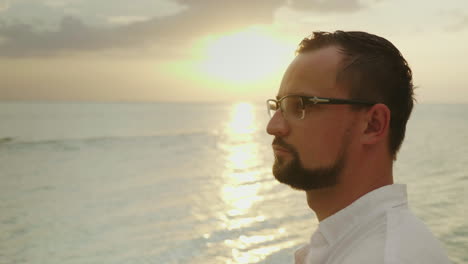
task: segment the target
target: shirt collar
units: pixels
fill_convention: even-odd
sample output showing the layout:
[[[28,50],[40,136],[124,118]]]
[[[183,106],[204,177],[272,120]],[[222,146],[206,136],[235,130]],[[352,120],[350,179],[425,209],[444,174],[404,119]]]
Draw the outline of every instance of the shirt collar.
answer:
[[[405,204],[407,203],[407,198],[406,185],[402,184],[394,184],[381,187],[370,192],[361,197],[345,208],[332,215],[320,222],[318,230],[329,245],[333,244],[337,241],[351,229],[371,214],[377,214],[390,208]]]

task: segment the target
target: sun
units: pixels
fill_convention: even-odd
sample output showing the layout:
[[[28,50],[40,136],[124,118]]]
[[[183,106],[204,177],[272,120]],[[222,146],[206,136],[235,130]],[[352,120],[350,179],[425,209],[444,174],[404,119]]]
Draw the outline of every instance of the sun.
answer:
[[[204,42],[204,58],[199,65],[199,69],[210,78],[214,78],[235,83],[244,83],[261,81],[270,78],[274,75],[281,74],[287,64],[293,56],[293,49],[284,41],[263,29],[259,28],[249,28],[242,31],[236,32],[222,36],[207,38]]]

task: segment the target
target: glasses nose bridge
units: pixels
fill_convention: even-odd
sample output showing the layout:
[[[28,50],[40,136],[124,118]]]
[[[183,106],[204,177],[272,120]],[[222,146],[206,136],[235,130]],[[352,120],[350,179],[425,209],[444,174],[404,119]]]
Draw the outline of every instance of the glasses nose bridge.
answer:
[[[280,109],[280,105],[278,101],[278,100],[273,99],[269,99],[268,101],[267,99],[267,109],[270,114],[270,117],[272,117],[271,112],[272,111],[276,112]]]
[[[278,111],[280,109],[277,109],[277,110],[273,112],[267,125],[266,130],[268,134],[276,136],[286,136],[289,132],[289,123],[285,116],[285,112],[284,114],[282,110]]]
[[[286,120],[291,120],[295,119],[302,120],[305,116],[305,103],[303,102],[303,98],[299,97],[297,98],[294,96],[287,96],[277,99],[272,99],[268,100],[269,104],[268,105],[270,117],[271,118],[280,110],[282,118]],[[296,101],[299,99],[300,101]]]
[[[277,100],[273,100],[275,103],[275,114],[279,109],[281,112],[281,106],[279,101]]]
[[[285,111],[282,106],[282,101],[283,103],[285,98],[282,98],[278,100],[275,100],[277,108],[277,110],[280,110],[283,115]]]

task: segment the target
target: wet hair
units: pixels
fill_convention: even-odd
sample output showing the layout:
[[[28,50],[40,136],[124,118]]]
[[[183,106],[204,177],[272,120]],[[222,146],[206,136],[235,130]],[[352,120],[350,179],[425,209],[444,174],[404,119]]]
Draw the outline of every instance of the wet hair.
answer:
[[[302,40],[295,54],[299,54],[318,49],[335,45],[343,55],[342,67],[337,74],[337,83],[343,83],[347,87],[349,98],[376,102],[385,104],[391,111],[389,138],[389,144],[390,152],[395,158],[405,136],[406,124],[410,116],[413,106],[414,98],[412,78],[412,72],[407,62],[397,48],[389,41],[381,37],[364,32],[354,31],[337,31],[333,32],[315,32],[310,36]]]

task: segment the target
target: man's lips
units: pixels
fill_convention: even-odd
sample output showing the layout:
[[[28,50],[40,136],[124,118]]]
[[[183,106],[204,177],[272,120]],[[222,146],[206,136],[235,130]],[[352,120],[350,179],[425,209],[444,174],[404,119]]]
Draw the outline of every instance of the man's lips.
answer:
[[[273,147],[274,152],[277,153],[291,153],[288,149],[281,147],[277,145],[272,145]]]

